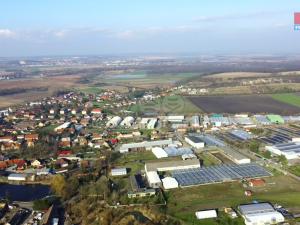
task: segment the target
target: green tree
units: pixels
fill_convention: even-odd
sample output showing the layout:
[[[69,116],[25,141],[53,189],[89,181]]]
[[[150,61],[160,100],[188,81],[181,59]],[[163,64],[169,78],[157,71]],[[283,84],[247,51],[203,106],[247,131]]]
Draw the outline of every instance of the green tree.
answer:
[[[54,176],[51,180],[51,188],[55,194],[61,197],[65,197],[66,189],[67,184],[66,181],[65,177],[62,175],[58,175]]]

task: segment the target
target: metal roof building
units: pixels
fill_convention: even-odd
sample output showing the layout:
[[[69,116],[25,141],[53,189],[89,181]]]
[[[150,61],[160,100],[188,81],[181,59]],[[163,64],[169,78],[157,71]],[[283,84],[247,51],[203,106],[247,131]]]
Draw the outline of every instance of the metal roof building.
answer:
[[[279,155],[283,155],[289,160],[293,159],[297,159],[300,158],[300,143],[298,142],[292,142],[288,143],[279,144],[271,146],[267,146],[264,148],[274,154]]]
[[[199,159],[189,159],[187,160],[177,160],[158,162],[149,162],[145,164],[145,171],[160,171],[158,172],[169,171],[185,169],[199,168],[201,168]]]
[[[257,123],[261,124],[262,125],[270,125],[271,123],[267,118],[266,116],[262,115],[254,115],[254,117]]]
[[[269,224],[277,224],[283,222],[284,222],[284,218],[282,214],[276,211],[270,203],[257,203],[253,204],[241,205],[238,207],[241,214],[245,221],[245,224],[248,225]]]
[[[173,142],[172,139],[169,139],[165,140],[160,140],[152,141],[148,141],[133,143],[129,143],[121,145],[119,148],[120,153],[123,153],[128,152],[131,150],[137,149],[144,148],[147,150],[151,150],[154,147],[161,147],[169,145],[174,143]]]
[[[284,120],[280,115],[276,115],[270,114],[268,116],[267,114],[267,118],[271,123],[278,124],[284,124]]]

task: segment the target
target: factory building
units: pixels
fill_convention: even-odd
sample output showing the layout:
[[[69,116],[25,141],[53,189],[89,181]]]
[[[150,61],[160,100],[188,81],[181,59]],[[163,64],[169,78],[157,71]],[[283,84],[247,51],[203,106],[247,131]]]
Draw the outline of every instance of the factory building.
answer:
[[[121,145],[119,148],[120,153],[123,153],[131,151],[140,150],[150,150],[155,147],[162,147],[167,146],[173,144],[173,143],[172,139],[167,139],[165,140],[147,141],[135,143],[129,143]]]
[[[266,146],[265,149],[273,154],[278,155],[284,155],[288,160],[299,159],[300,157],[300,142],[291,142],[289,143],[278,144],[276,145],[270,146]]]
[[[282,214],[276,211],[270,203],[256,203],[254,204],[241,205],[237,208],[239,209],[240,213],[244,219],[246,225],[251,225],[270,224],[276,224],[284,222],[284,218]]]
[[[160,188],[162,185],[162,183],[157,172],[155,171],[146,171],[146,176],[149,186],[153,188]]]
[[[186,169],[200,168],[201,167],[199,159],[192,158],[194,159],[182,160],[163,161],[161,162],[149,162],[145,164],[145,171],[158,171],[160,172],[177,170]]]
[[[185,136],[185,141],[190,145],[195,148],[198,149],[204,148],[205,144],[201,139],[195,136],[187,136],[186,138]]]

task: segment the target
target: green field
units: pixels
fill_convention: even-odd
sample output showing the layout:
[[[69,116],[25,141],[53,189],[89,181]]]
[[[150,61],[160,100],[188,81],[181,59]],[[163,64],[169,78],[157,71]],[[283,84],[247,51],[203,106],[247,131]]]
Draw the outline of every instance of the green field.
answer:
[[[299,107],[300,107],[300,96],[299,96],[295,94],[289,93],[286,93],[282,94],[275,94],[271,95],[273,99],[277,100],[278,101],[286,103],[292,105]]]
[[[168,199],[168,214],[169,214],[185,222],[186,225],[199,224],[204,224],[201,222],[194,223],[195,211],[207,209],[227,207],[232,207],[236,208],[237,205],[242,204],[249,203],[254,200],[263,201],[268,201],[280,204],[287,208],[290,208],[299,212],[300,208],[299,204],[300,200],[300,182],[296,181],[289,177],[283,176],[276,176],[274,177],[266,178],[267,185],[264,187],[252,189],[253,193],[254,193],[252,197],[246,197],[244,194],[245,189],[241,183],[237,182],[207,185],[200,186],[180,189],[175,189],[167,193]],[[217,224],[213,219],[208,224]]]
[[[293,165],[295,166],[290,166],[289,169],[289,171],[297,176],[299,176],[300,178],[300,165]]]
[[[132,173],[133,174],[143,169],[144,169],[144,162],[148,160],[152,160],[156,159],[156,158],[152,152],[153,151],[144,151],[140,152],[131,152],[127,154],[126,153],[121,155],[117,160],[113,162],[113,166],[119,167],[123,167],[130,168]]]
[[[201,110],[186,98],[182,96],[176,95],[173,96],[169,96],[163,97],[151,102],[144,104],[139,104],[129,107],[128,111],[129,110],[137,113],[141,112],[155,112],[161,114],[190,114],[197,113],[201,112]]]

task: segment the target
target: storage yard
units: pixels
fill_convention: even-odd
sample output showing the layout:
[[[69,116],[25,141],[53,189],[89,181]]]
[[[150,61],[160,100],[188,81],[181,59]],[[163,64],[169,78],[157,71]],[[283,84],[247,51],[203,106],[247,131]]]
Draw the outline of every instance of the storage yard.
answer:
[[[243,112],[256,113],[264,113],[269,112],[267,113],[289,114],[293,114],[300,113],[300,109],[299,107],[282,102],[278,101],[267,95],[229,95],[225,96],[205,96],[189,97],[188,99],[194,104],[198,107],[205,112],[210,113],[239,113]]]

